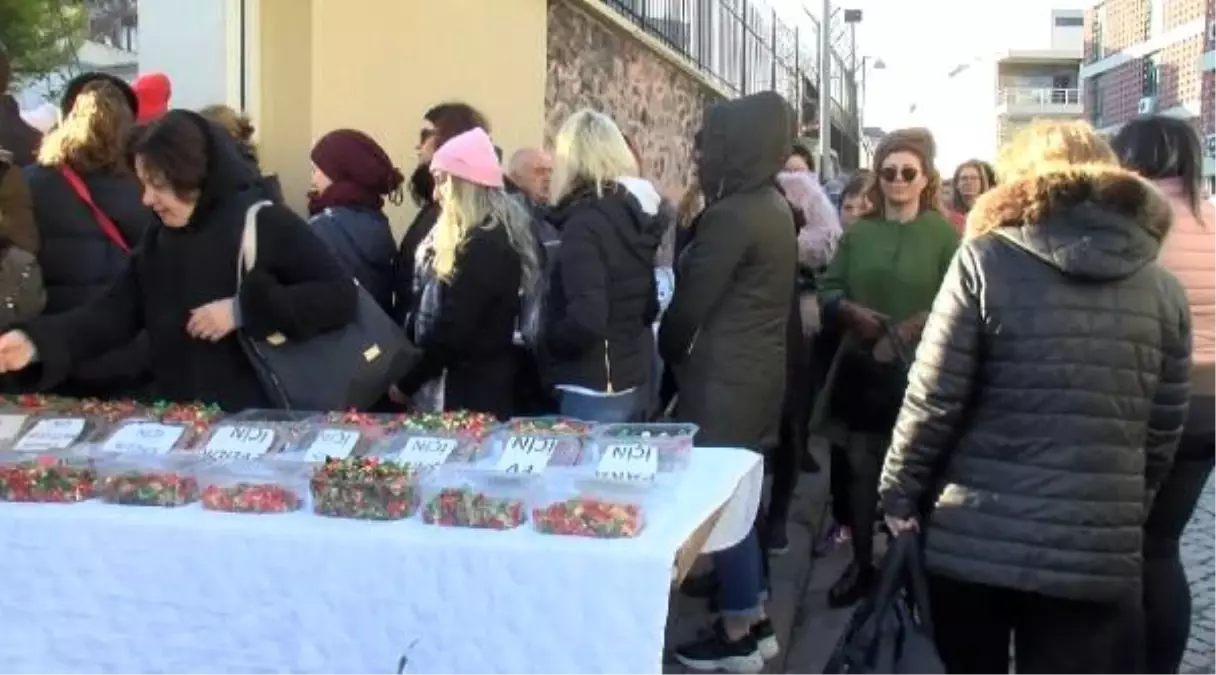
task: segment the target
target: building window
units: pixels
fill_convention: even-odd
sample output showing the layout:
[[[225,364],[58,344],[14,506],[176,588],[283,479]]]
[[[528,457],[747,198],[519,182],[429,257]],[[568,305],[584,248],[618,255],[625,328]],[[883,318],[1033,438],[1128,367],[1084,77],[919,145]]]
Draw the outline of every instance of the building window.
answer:
[[[1163,29],[1164,11],[1164,0],[1149,0],[1147,7],[1147,14],[1145,26],[1145,39],[1151,39],[1161,34]]]
[[[1142,97],[1156,97],[1159,91],[1161,67],[1160,62],[1160,57],[1158,52],[1150,55],[1143,60],[1142,91]]]
[[[1075,17],[1059,16],[1054,18],[1054,25],[1057,27],[1078,27],[1083,26],[1084,22],[1083,17]]]

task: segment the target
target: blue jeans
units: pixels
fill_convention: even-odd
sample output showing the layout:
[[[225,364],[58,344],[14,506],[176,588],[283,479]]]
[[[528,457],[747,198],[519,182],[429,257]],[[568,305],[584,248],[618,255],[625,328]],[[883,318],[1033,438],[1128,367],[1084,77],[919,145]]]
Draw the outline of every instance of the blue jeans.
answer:
[[[767,596],[764,577],[762,553],[755,527],[736,545],[712,554],[714,569],[720,588],[719,607],[721,615],[726,617],[755,618],[759,616]]]
[[[560,398],[560,415],[596,423],[622,423],[634,421],[638,416],[641,405],[645,395],[645,388],[638,388],[628,393],[609,396],[596,396],[563,390],[559,390]]]

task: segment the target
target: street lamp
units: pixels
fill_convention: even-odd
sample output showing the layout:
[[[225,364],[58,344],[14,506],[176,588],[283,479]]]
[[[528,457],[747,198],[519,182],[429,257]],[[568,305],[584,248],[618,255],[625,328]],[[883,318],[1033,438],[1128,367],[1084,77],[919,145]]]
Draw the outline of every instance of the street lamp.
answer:
[[[865,132],[864,115],[865,107],[868,102],[867,91],[867,69],[882,70],[886,69],[886,64],[881,58],[869,56],[862,56],[860,64],[860,99],[858,107],[858,140],[859,146],[865,142]]]

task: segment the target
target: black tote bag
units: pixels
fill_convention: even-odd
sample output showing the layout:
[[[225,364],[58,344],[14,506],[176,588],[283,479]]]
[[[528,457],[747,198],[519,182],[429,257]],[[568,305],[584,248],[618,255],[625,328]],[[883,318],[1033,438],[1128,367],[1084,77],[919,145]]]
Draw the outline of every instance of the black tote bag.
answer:
[[[240,333],[241,344],[251,361],[266,392],[276,406],[286,410],[319,411],[366,409],[381,399],[392,385],[405,375],[421,356],[421,352],[407,340],[402,330],[358,283],[352,280],[357,287],[357,312],[353,322],[341,328],[300,341],[292,341],[277,333],[259,341]],[[262,201],[251,206],[246,215],[238,264],[238,290],[245,274],[252,270],[257,258],[257,214],[270,201]]]
[[[915,673],[933,675],[947,672],[935,648],[929,604],[927,579],[921,559],[919,536],[916,532],[901,533],[894,541],[884,557],[880,580],[873,593],[858,606],[824,668],[824,673],[885,673],[896,674]]]

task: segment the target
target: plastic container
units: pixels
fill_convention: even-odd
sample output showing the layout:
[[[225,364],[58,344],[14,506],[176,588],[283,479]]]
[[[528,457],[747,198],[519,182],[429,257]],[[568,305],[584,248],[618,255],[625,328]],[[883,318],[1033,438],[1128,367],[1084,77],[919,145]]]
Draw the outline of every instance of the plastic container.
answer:
[[[549,467],[557,466],[568,467],[578,464],[591,438],[594,424],[570,418],[556,417],[515,418],[500,427],[486,444],[486,452],[477,467],[505,473],[539,473]]]
[[[455,464],[465,464],[480,456],[480,443],[471,435],[457,431],[437,431],[400,431],[386,437],[375,445],[370,454],[401,465],[408,465],[418,472],[425,472],[440,466]]]
[[[656,452],[657,470],[661,472],[683,471],[688,466],[694,445],[695,436],[698,431],[697,425],[686,423],[624,423],[603,425],[596,430],[589,463],[599,469],[602,465],[607,473],[621,467],[612,462],[604,466],[604,459],[615,450],[619,454],[625,448],[633,449],[639,446],[652,449]]]
[[[482,443],[498,428],[498,421],[490,414],[465,411],[453,411],[441,413],[425,413],[402,416],[392,420],[392,430],[406,432],[441,432],[464,436],[475,442],[468,449],[479,452]],[[475,457],[469,457],[466,461],[474,461]]]
[[[213,465],[197,470],[197,477],[203,509],[238,513],[265,514],[290,512],[300,509],[308,497],[308,479],[304,468],[258,462],[238,461],[223,465]]]
[[[38,453],[13,452],[0,455],[0,501],[52,503],[73,503],[87,500],[94,495],[96,476],[95,458],[86,453],[67,451],[47,451]]]
[[[148,418],[167,425],[181,425],[187,428],[191,441],[203,437],[217,421],[224,417],[224,413],[218,406],[199,403],[180,403],[158,402],[147,411]]]
[[[344,413],[331,413],[315,416],[303,425],[297,440],[285,448],[283,452],[271,455],[272,459],[313,464],[323,462],[329,457],[340,459],[368,454],[379,442],[389,435],[389,429],[393,422],[393,416],[348,412]]]
[[[35,415],[22,409],[10,407],[0,407],[0,448],[9,449],[28,429]]]
[[[459,477],[452,472],[436,471],[424,480],[421,513],[422,520],[428,524],[443,526],[504,530],[518,527],[527,521],[529,509],[528,490],[519,484],[467,477]]]
[[[637,537],[642,531],[645,523],[645,507],[642,498],[636,494],[571,486],[564,489],[554,488],[532,508],[531,519],[534,528],[538,533],[608,539]]]
[[[404,466],[374,456],[370,457],[353,457],[342,460],[330,459],[314,469],[309,482],[314,513],[326,516],[367,520],[400,520],[410,517],[417,509],[420,497],[419,474]]]
[[[124,505],[174,507],[188,504],[197,500],[199,496],[198,483],[194,471],[200,465],[200,457],[180,452],[163,455],[113,455],[97,461],[96,495],[104,502]]]
[[[165,454],[172,451],[186,449],[195,441],[194,426],[187,423],[175,423],[163,422],[154,417],[145,417],[121,421],[99,434],[95,442],[96,448],[102,452],[144,454]]]
[[[193,447],[213,460],[224,461],[257,459],[269,454],[281,452],[296,443],[306,428],[307,421],[313,414],[276,410],[252,410],[225,417],[213,425],[209,432]]]
[[[105,425],[112,425],[126,419],[147,416],[147,408],[133,400],[104,400],[93,398],[77,399],[70,403],[66,403],[62,412],[85,417],[96,420]]]
[[[25,423],[25,427],[11,445],[12,449],[19,452],[28,452],[65,449],[75,444],[88,442],[97,434],[104,430],[104,425],[97,419],[88,417],[57,413],[48,413],[33,417]]]

